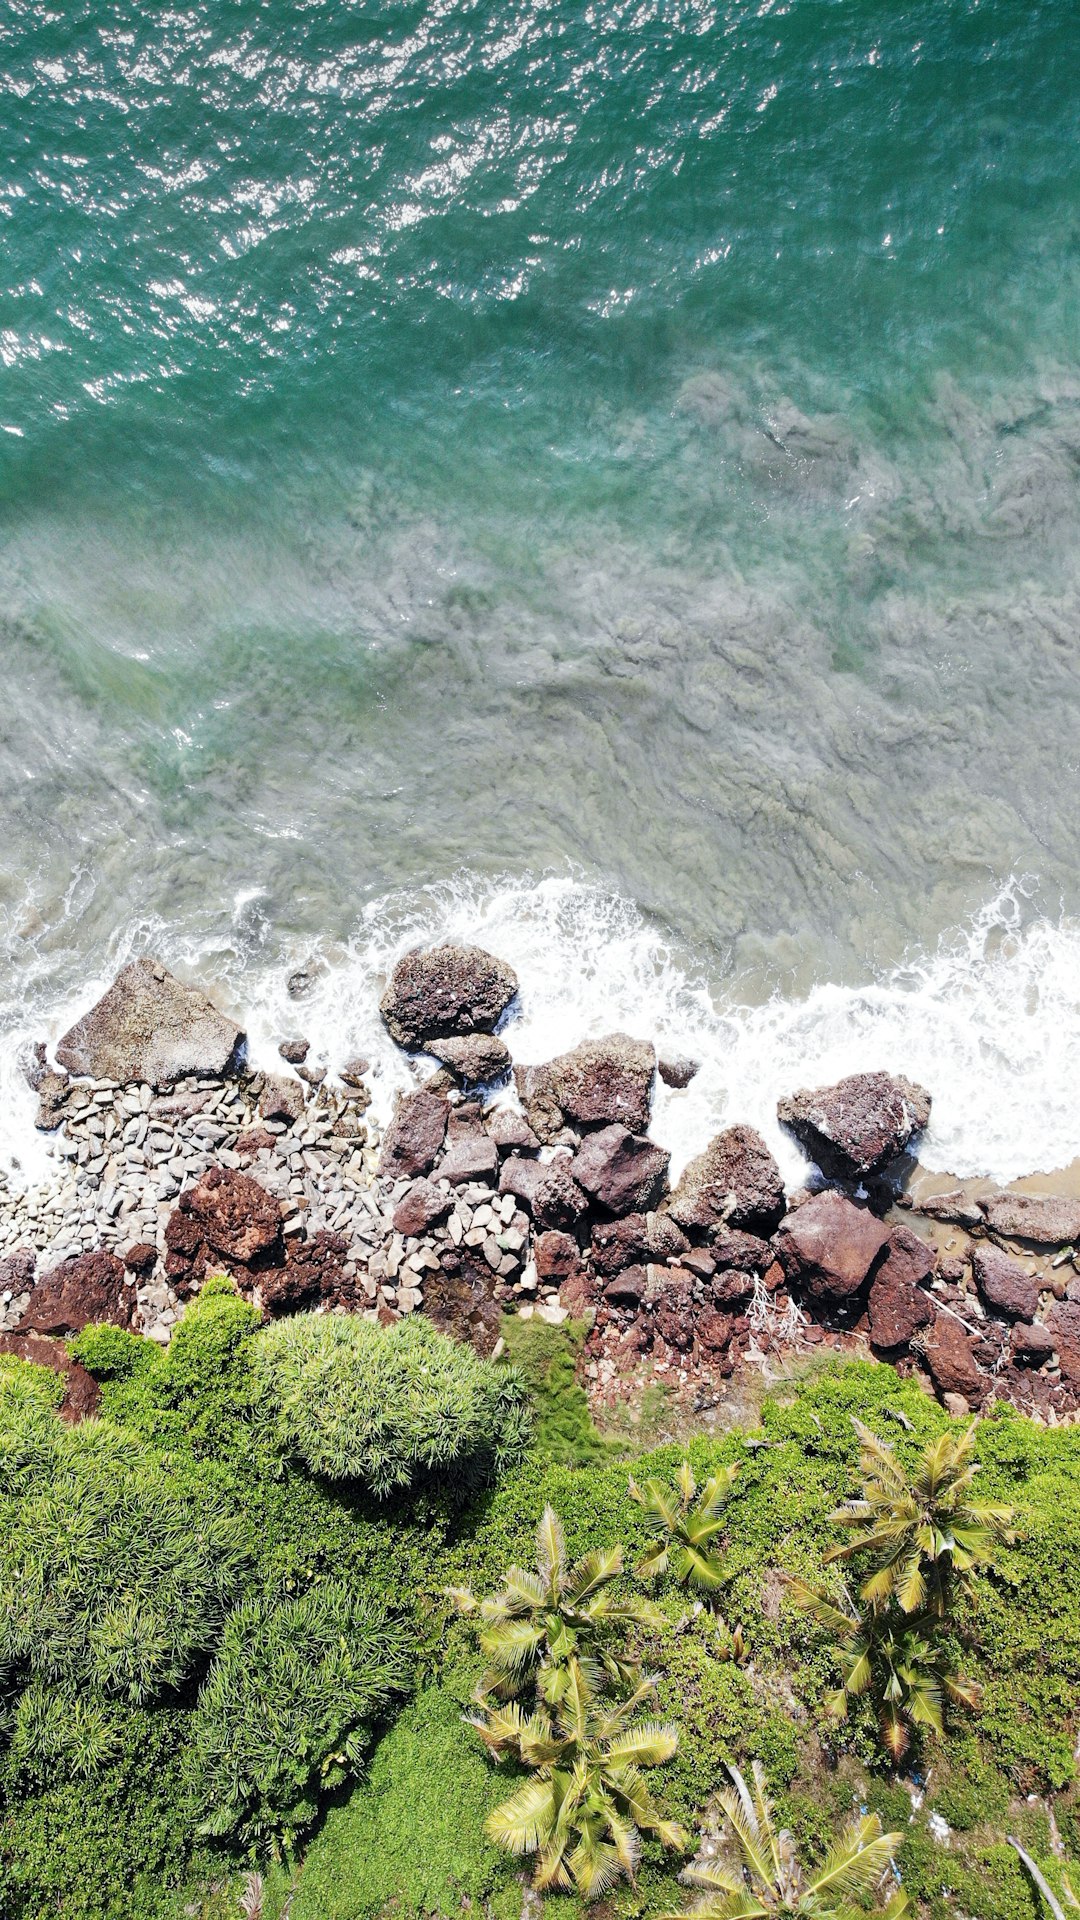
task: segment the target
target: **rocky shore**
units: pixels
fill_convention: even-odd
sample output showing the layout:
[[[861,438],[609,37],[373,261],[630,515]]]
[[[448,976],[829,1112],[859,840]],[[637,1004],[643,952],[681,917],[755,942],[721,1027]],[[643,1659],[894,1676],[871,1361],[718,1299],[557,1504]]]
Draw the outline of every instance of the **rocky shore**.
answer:
[[[1052,1423],[1080,1415],[1080,1199],[977,1185],[923,1192],[913,1151],[930,1115],[930,1092],[877,1070],[784,1097],[777,1113],[814,1164],[806,1188],[787,1194],[773,1154],[754,1128],[735,1124],[712,1138],[672,1184],[667,1152],[648,1135],[655,1078],[685,1088],[696,1063],[658,1057],[651,1042],[620,1033],[589,1040],[554,1060],[525,1065],[511,1055],[517,980],[506,964],[476,948],[447,946],[408,953],[394,969],[380,1005],[384,1022],[418,1076],[382,1134],[373,1121],[365,1060],[316,1061],[302,1036],[282,1036],[280,1073],[249,1069],[244,1033],[203,994],[148,957],[132,963],[48,1056],[42,1044],[27,1063],[56,1175],[34,1191],[0,1186],[0,1347],[64,1370],[71,1415],[92,1409],[94,1386],[69,1359],[64,1339],[92,1320],[116,1321],[164,1341],[208,1273],[227,1270],[269,1317],[313,1307],[390,1319],[416,1311],[488,1354],[497,1347],[502,1313],[588,1320],[582,1371],[597,1401],[617,1401],[647,1374],[706,1407],[747,1369],[776,1369],[818,1350],[871,1353],[920,1379],[956,1414],[1008,1399]]]

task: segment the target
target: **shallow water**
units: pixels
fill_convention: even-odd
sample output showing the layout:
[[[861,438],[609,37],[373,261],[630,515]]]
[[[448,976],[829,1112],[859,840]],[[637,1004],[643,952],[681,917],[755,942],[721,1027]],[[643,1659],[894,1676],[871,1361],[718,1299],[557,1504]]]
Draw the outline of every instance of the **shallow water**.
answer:
[[[776,1087],[844,1061],[918,1069],[936,1091],[939,1164],[995,1173],[1064,1162],[1080,1149],[1077,718],[1080,593],[1080,15],[1072,5],[691,4],[263,4],[14,3],[0,24],[0,625],[6,669],[0,739],[5,845],[0,897],[8,1042],[50,1028],[132,947],[149,943],[222,987],[272,1037],[282,965],[321,943],[333,959],[334,1036],[365,1031],[378,964],[408,928],[494,931],[534,968],[533,1004],[567,1042],[609,1017],[694,1028],[712,1063],[671,1128],[770,1106]],[[627,938],[653,978],[624,974]]]

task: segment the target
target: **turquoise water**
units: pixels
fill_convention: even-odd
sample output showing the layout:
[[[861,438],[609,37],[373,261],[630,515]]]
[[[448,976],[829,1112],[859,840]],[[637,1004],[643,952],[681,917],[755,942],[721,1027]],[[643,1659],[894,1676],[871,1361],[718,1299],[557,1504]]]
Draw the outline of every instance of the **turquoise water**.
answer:
[[[979,910],[1011,873],[1029,876],[1024,913],[1076,911],[1080,589],[1080,11],[1071,2],[792,0],[787,4],[285,4],[8,3],[0,25],[0,623],[7,671],[0,740],[6,843],[0,890],[10,1003],[49,1009],[139,941],[223,974],[357,936],[365,906],[466,872],[491,885],[566,870],[634,902],[710,982],[755,994],[876,976]]]

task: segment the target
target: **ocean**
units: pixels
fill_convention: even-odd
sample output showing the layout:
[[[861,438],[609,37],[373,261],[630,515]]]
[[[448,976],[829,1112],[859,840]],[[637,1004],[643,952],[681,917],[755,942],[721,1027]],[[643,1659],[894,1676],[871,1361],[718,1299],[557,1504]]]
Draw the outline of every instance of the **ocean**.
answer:
[[[35,1166],[19,1046],[58,1033],[130,953],[150,947],[247,1018],[257,1058],[298,1026],[328,1053],[369,1051],[384,1108],[406,1071],[377,1028],[380,972],[410,938],[479,937],[519,966],[524,996],[513,1051],[524,1060],[618,1024],[702,1058],[690,1091],[661,1096],[656,1129],[684,1158],[724,1119],[770,1124],[777,1093],[863,1065],[912,1073],[935,1095],[927,1164],[1006,1179],[1080,1154],[1080,11],[1067,0],[821,0],[543,4],[541,0],[219,0],[159,9],[130,0],[10,0],[0,21],[0,787],[0,1138],[25,1175]],[[309,1002],[288,1002],[284,975],[314,953],[326,963]]]

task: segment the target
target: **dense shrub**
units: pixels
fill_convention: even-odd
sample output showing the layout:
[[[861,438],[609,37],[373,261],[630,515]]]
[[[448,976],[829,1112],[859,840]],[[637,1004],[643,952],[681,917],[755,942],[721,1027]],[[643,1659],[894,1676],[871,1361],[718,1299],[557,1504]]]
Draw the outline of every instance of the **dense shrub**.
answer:
[[[270,1603],[249,1602],[236,1609],[227,1624],[220,1652],[202,1688],[193,1721],[192,1778],[210,1808],[201,1830],[211,1836],[234,1837],[255,1850],[291,1843],[315,1818],[320,1793],[341,1785],[360,1765],[373,1721],[408,1679],[408,1636],[369,1601],[358,1599],[338,1584],[327,1582],[301,1598]]]
[[[359,1479],[380,1496],[412,1484],[421,1472],[452,1467],[474,1479],[520,1455],[529,1428],[525,1390],[514,1372],[481,1360],[471,1349],[440,1334],[428,1322],[416,1317],[388,1329],[356,1318],[333,1316],[297,1316],[264,1328],[255,1343],[258,1374],[277,1406],[277,1431],[281,1446],[298,1454],[312,1471],[334,1480]]]

